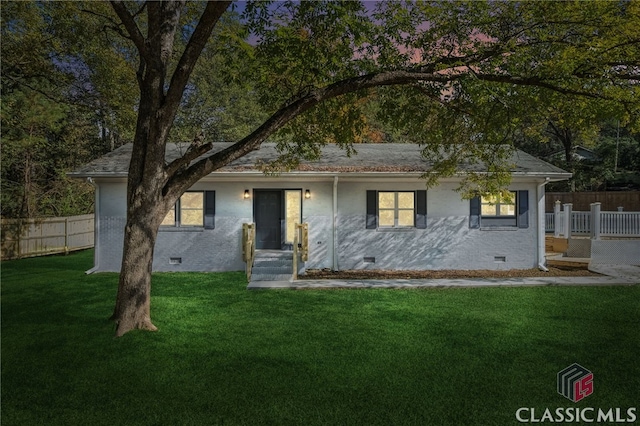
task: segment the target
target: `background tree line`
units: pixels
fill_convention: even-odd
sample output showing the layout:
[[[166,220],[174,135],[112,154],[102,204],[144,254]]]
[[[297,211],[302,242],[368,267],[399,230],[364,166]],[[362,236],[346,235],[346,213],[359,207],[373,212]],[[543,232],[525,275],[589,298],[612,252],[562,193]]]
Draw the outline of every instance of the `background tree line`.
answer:
[[[87,183],[67,178],[65,173],[131,141],[135,130],[139,92],[136,82],[136,61],[131,48],[123,38],[114,33],[113,12],[107,2],[69,2],[4,1],[1,9],[2,47],[1,102],[2,148],[1,181],[1,215],[8,218],[74,215],[91,212],[93,208],[93,187]],[[209,49],[202,54],[187,90],[172,133],[172,142],[191,141],[195,136],[218,142],[236,140],[264,120],[265,112],[255,98],[249,71],[240,68],[239,58],[251,54],[253,47],[247,43],[248,35],[237,13],[227,13],[218,30],[227,41],[224,51]],[[228,71],[222,75],[209,70],[223,67]],[[198,8],[196,4],[189,13],[195,14]]]
[[[86,183],[68,179],[64,173],[133,140],[140,92],[136,84],[136,54],[125,38],[118,36],[119,28],[108,3],[3,1],[1,12],[2,28],[1,123],[2,127],[1,212],[3,217],[59,216],[91,212],[93,207],[92,187]],[[237,12],[227,12],[214,32],[223,42],[203,51],[187,88],[171,134],[171,141],[182,142],[200,138],[210,141],[236,141],[262,123],[267,117],[267,104],[282,100],[272,99],[276,94],[260,88],[279,84],[284,88],[278,94],[299,92],[302,84],[314,85],[319,71],[295,67],[299,46],[290,40],[308,38],[309,34],[274,34],[282,39],[276,47],[286,57],[255,64],[249,60],[258,54],[255,40],[251,40],[247,23]],[[615,114],[608,106],[594,107],[594,103],[569,104],[559,95],[542,98],[529,95],[530,102],[509,103],[509,115],[522,115],[519,120],[497,114],[486,119],[511,121],[513,126],[503,136],[505,141],[574,173],[573,181],[555,184],[549,189],[562,190],[640,189],[640,136],[629,123],[611,119]],[[312,120],[298,119],[298,126],[285,129],[272,138],[285,143],[289,139],[311,137],[326,142],[341,136],[354,142],[425,142],[424,128],[431,127],[440,117],[415,100],[415,88],[392,92],[385,88],[377,88],[348,107],[342,101],[326,119],[327,129],[317,129],[317,116]],[[305,44],[305,55],[325,55],[328,50],[344,49],[344,45],[321,46],[319,37],[312,48]],[[592,149],[598,158],[594,161],[577,161],[572,154],[578,145]],[[485,99],[502,102],[514,97],[504,89],[497,88]],[[342,130],[330,124],[340,119],[339,113],[359,124]],[[203,5],[190,5],[186,13],[195,21]],[[329,58],[317,58],[328,70],[340,68]],[[177,39],[176,50],[184,49],[186,36]],[[566,61],[579,61],[578,51]],[[297,86],[289,87],[295,79]]]

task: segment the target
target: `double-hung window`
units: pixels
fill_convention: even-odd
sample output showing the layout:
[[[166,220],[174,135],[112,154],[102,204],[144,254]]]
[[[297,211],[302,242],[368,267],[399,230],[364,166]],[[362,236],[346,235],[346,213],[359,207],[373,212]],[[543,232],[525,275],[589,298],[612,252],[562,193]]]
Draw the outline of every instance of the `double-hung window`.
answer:
[[[165,217],[161,225],[167,227],[195,227],[214,228],[215,204],[215,191],[190,191],[183,194]]]
[[[378,207],[379,227],[391,227],[395,228],[404,227],[413,227],[415,223],[415,192],[402,192],[398,191],[392,192],[380,191],[378,194]]]
[[[366,215],[366,229],[373,229],[415,228],[422,229],[426,228],[427,221],[426,216],[426,190],[408,191],[381,191],[367,190]]]
[[[509,227],[528,228],[528,207],[529,203],[528,196],[529,191],[523,190],[521,191],[512,191],[506,196],[499,195],[476,197],[470,200],[470,228],[491,227]]]
[[[490,196],[485,196],[481,197],[481,213],[482,217],[492,217],[515,218],[516,214],[516,192],[510,192],[510,197],[504,197],[500,195]]]

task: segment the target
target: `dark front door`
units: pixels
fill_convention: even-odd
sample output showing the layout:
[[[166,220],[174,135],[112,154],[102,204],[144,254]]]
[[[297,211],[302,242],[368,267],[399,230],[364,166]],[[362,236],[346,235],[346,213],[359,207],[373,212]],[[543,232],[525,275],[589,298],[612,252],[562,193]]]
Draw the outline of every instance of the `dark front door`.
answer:
[[[254,202],[256,231],[256,249],[282,249],[282,227],[281,223],[282,217],[282,190],[256,190]]]

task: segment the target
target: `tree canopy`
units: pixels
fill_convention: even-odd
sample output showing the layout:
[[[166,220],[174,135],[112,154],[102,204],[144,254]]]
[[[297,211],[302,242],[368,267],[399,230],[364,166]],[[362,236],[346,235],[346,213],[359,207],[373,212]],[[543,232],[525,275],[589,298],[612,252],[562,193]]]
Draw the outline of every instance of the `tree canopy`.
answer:
[[[485,172],[466,174],[460,188],[463,196],[504,191],[509,180],[509,154],[518,135],[534,135],[551,124],[582,129],[599,120],[616,120],[632,131],[638,131],[640,59],[640,2],[634,2],[388,1],[374,3],[321,1],[245,2],[242,10],[228,2],[151,2],[114,0],[110,3],[35,3],[36,10],[46,10],[51,18],[42,24],[61,42],[54,68],[78,82],[69,92],[101,110],[102,126],[109,134],[130,135],[133,146],[127,189],[127,217],[122,268],[114,316],[120,335],[133,328],[155,329],[150,319],[150,274],[155,240],[160,222],[182,193],[207,174],[256,149],[267,139],[276,140],[282,157],[268,169],[295,167],[297,160],[317,158],[322,144],[337,143],[351,155],[377,124],[409,142],[421,143],[423,155],[435,162],[434,172],[425,177],[427,185],[456,172],[459,163],[483,163]],[[168,164],[164,161],[167,142],[189,137],[184,155]],[[229,140],[235,144],[214,154],[205,155],[217,140]],[[8,31],[18,33],[15,22],[7,20]],[[40,55],[35,63],[52,66]]]

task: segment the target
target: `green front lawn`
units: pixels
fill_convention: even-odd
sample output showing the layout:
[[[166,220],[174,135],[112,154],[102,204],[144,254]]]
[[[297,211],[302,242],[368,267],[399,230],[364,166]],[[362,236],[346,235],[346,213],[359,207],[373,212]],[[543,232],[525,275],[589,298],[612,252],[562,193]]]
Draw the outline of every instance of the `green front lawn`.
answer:
[[[324,424],[401,425],[516,425],[515,412],[520,407],[535,407],[539,417],[545,408],[567,407],[626,408],[640,406],[640,287],[559,287],[405,290],[247,291],[243,273],[170,273],[153,275],[152,317],[160,332],[132,332],[119,339],[113,339],[113,324],[107,321],[113,307],[117,284],[117,274],[85,275],[83,271],[91,267],[92,251],[65,256],[2,262],[2,425],[295,425]],[[556,393],[556,373],[576,361],[594,373],[594,393],[576,404]]]

